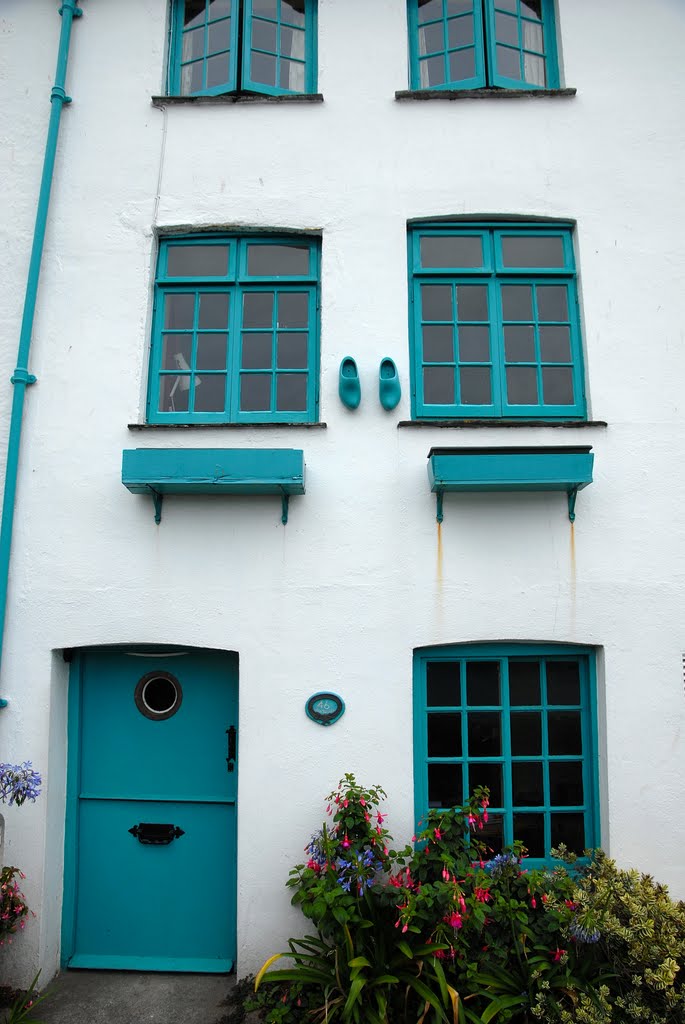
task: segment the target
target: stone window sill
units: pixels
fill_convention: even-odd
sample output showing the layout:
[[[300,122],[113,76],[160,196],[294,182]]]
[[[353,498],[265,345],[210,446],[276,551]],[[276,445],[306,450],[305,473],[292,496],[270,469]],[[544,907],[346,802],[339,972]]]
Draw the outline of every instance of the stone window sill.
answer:
[[[222,430],[279,429],[291,430],[296,429],[327,429],[326,422],[279,423],[270,421],[268,422],[222,423],[131,423],[127,425],[129,430],[194,430],[198,429],[211,430]]]
[[[180,105],[193,105],[258,104],[323,103],[324,98],[322,93],[273,95],[242,93],[229,93],[218,95],[186,95],[152,96],[151,101],[153,106],[158,108]]]
[[[587,421],[516,420],[494,419],[449,419],[420,420],[401,421],[397,424],[398,428],[429,428],[433,427],[444,428],[532,428],[604,428],[608,426],[607,422],[599,420]]]
[[[433,89],[409,90],[397,90],[394,98],[399,101],[414,100],[422,101],[437,100],[515,99],[567,98],[574,97],[577,93],[576,88],[550,89],[533,89],[529,90],[517,89],[486,88],[480,89],[446,90]]]

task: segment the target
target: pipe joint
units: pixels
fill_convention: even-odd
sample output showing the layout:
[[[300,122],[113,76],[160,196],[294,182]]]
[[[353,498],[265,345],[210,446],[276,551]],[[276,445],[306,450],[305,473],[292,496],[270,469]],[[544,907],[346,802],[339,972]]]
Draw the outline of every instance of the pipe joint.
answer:
[[[54,86],[51,91],[51,101],[54,99],[59,99],[64,105],[72,103],[72,98],[68,96],[63,88],[58,86]]]
[[[71,11],[72,17],[77,18],[81,17],[83,14],[83,10],[75,5],[75,0],[65,0],[58,12],[61,16],[65,10]]]
[[[29,386],[37,382],[36,376],[28,372],[25,368],[17,367],[14,372],[14,373],[10,379],[10,382],[15,385],[20,383],[25,386]]]

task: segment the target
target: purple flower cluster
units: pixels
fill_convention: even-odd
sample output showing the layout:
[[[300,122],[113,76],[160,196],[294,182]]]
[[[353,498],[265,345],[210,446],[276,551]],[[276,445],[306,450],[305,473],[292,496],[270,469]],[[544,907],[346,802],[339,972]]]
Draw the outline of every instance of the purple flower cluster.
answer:
[[[512,853],[502,853],[497,855],[485,864],[485,869],[490,872],[492,878],[499,878],[510,865],[518,865],[519,861],[518,857]]]
[[[13,765],[4,763],[0,763],[0,802],[21,806],[27,799],[34,802],[40,794],[40,788],[42,781],[40,774],[33,770],[31,761],[27,761],[20,765]]]

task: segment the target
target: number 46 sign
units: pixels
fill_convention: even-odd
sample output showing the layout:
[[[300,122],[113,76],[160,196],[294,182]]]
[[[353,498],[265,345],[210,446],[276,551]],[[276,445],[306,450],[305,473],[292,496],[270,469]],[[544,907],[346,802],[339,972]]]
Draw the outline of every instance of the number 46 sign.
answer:
[[[316,723],[325,726],[329,726],[338,720],[343,714],[345,710],[345,704],[341,697],[331,692],[320,692],[311,696],[308,700],[305,707],[307,716]]]

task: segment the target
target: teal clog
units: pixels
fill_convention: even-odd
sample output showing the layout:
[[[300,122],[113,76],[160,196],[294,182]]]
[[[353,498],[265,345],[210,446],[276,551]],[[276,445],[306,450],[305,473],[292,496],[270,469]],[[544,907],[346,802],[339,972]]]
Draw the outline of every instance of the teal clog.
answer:
[[[342,402],[348,409],[355,409],[359,406],[361,398],[361,389],[359,375],[356,362],[351,356],[344,357],[340,365],[339,380],[339,395]]]
[[[379,396],[382,407],[389,412],[397,406],[401,398],[401,386],[396,365],[391,358],[386,357],[380,362],[379,377]]]

